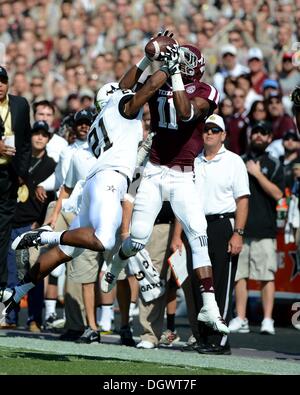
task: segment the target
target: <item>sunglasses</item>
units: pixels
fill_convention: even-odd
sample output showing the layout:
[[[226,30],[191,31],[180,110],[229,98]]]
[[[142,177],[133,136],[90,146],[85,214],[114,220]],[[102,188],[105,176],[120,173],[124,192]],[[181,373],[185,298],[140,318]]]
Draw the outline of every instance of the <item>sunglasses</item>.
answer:
[[[256,130],[252,130],[251,135],[258,134],[258,133],[262,135],[262,136],[266,136],[270,134],[267,130],[261,129],[254,129]]]
[[[213,134],[217,134],[223,131],[221,130],[223,129],[221,129],[217,127],[205,127],[203,133],[208,133],[210,130]]]

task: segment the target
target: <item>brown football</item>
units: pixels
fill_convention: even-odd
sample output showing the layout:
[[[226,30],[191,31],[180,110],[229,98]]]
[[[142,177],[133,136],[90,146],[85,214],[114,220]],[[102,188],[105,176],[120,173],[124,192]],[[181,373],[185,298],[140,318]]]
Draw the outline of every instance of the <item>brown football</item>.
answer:
[[[152,60],[156,60],[160,61],[164,58],[160,55],[161,52],[165,52],[167,46],[171,46],[177,42],[172,38],[168,36],[160,36],[152,39],[146,44],[145,48],[145,52],[148,58]]]

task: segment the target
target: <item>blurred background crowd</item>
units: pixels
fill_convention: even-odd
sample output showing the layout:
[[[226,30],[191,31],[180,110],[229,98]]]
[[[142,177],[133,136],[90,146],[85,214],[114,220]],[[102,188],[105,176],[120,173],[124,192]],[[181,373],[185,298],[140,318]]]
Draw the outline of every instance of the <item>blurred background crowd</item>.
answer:
[[[2,64],[7,70],[12,81],[11,93],[24,96],[32,103],[41,99],[47,99],[55,104],[58,118],[72,110],[76,110],[90,104],[93,99],[95,91],[104,83],[119,79],[124,72],[142,56],[145,43],[163,27],[174,32],[180,44],[188,42],[196,45],[204,54],[206,61],[206,70],[203,81],[214,84],[221,93],[221,99],[228,97],[232,100],[225,103],[226,113],[234,110],[235,104],[232,93],[237,86],[247,90],[245,108],[249,111],[253,101],[261,99],[263,92],[263,82],[268,78],[279,82],[286,111],[290,113],[290,107],[285,98],[293,86],[300,82],[300,75],[292,60],[297,60],[297,43],[300,39],[300,1],[284,0],[275,1],[229,0],[220,1],[170,0],[118,0],[109,2],[101,0],[27,0],[23,1],[0,1],[0,35]],[[269,86],[278,87],[273,81]],[[237,79],[241,75],[246,76],[242,79]]]

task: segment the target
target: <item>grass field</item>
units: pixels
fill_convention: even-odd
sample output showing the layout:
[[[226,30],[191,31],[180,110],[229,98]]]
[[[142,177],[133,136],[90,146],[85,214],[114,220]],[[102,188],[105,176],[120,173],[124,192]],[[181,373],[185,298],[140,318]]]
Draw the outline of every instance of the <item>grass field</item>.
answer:
[[[114,374],[121,375],[212,375],[248,374],[244,372],[239,372],[222,369],[189,367],[169,366],[144,362],[137,362],[110,358],[67,355],[59,355],[52,353],[36,351],[31,351],[24,349],[13,349],[4,347],[0,347],[0,375],[72,375],[110,375]]]

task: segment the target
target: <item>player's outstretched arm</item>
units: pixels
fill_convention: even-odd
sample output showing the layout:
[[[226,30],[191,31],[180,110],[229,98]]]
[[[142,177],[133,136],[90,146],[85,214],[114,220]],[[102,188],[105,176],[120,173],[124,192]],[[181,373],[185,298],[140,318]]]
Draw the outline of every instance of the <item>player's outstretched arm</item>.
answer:
[[[167,76],[164,71],[158,70],[151,76],[137,93],[125,104],[124,111],[125,114],[130,117],[136,114],[140,109],[151,97],[167,80]]]
[[[145,78],[143,75],[143,81],[139,81],[139,80],[141,76],[144,72],[151,64],[153,59],[150,59],[150,57],[148,57],[146,52],[145,51],[145,56],[135,65],[130,68],[121,79],[119,83],[119,85],[121,89],[131,89],[136,85],[138,81],[142,83],[145,81],[147,77],[146,72],[145,74]],[[154,39],[158,37],[163,36],[171,38],[173,37],[173,33],[166,30],[167,31],[162,31],[158,32],[156,36],[151,38],[149,42]],[[146,44],[145,49],[147,46]]]

